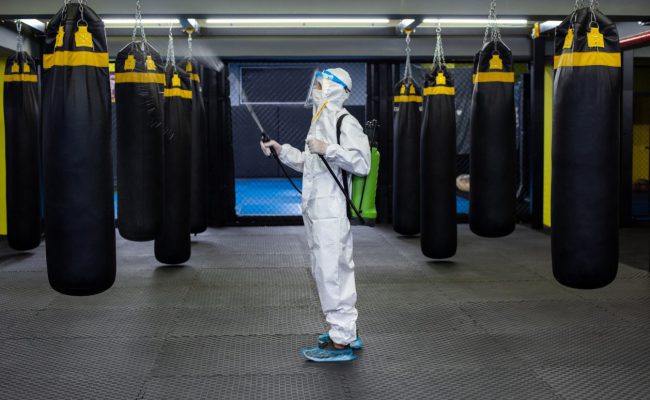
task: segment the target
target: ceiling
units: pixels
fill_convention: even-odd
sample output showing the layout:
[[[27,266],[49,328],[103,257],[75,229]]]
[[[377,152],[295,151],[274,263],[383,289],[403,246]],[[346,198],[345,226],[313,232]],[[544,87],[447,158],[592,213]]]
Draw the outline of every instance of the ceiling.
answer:
[[[200,20],[210,17],[369,17],[389,18],[391,22],[388,26],[368,28],[207,28],[203,25],[195,37],[195,51],[207,56],[218,56],[228,58],[306,58],[313,57],[350,59],[355,58],[402,58],[404,54],[404,36],[395,28],[401,19],[430,17],[453,18],[486,18],[490,0],[330,0],[317,2],[306,0],[140,0],[144,17],[193,18]],[[524,18],[532,21],[561,20],[573,10],[574,0],[498,0],[497,11],[500,18]],[[0,0],[2,4],[0,8],[0,25],[11,31],[16,29],[10,21],[15,17],[47,20],[62,6],[63,0]],[[609,16],[630,25],[632,32],[648,28],[638,26],[637,21],[650,19],[650,0],[600,0],[600,9]],[[484,28],[443,28],[446,51],[450,57],[463,60],[470,59],[482,42]],[[132,18],[136,0],[88,0],[88,5],[103,17]],[[503,28],[504,41],[511,47],[517,59],[525,60],[530,57],[530,26],[523,28]],[[419,27],[413,37],[411,45],[413,57],[430,58],[435,41],[434,29]],[[114,54],[130,40],[131,29],[109,28],[108,33],[110,53]],[[166,48],[168,28],[147,28],[148,37],[161,49]],[[178,38],[178,55],[185,51],[185,36],[179,27],[173,31]],[[8,32],[5,42],[12,44],[15,40],[12,33]]]
[[[306,0],[197,0],[179,2],[178,0],[141,0],[143,13],[150,15],[169,15],[193,17],[227,15],[328,15],[347,16],[358,15],[391,17],[410,16],[485,16],[489,8],[489,0],[353,0],[332,0],[315,2]],[[531,19],[566,16],[573,9],[573,0],[499,0],[497,10],[499,15],[527,17]],[[31,0],[27,1],[3,0],[0,15],[5,17],[18,16],[24,17],[35,16],[46,17],[56,12],[62,5],[62,0]],[[632,19],[650,16],[650,0],[626,0],[622,1],[606,0],[601,2],[600,8],[609,15]],[[88,5],[101,15],[131,15],[135,7],[135,0],[89,0]]]

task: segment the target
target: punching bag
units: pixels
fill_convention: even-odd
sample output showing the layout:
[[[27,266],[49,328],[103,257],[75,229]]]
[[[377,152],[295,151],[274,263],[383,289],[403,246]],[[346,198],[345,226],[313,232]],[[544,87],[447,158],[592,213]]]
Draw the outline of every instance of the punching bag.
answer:
[[[201,84],[198,69],[198,64],[190,59],[187,59],[181,64],[190,77],[192,93],[192,133],[191,142],[192,146],[191,165],[191,210],[190,215],[191,233],[196,234],[204,232],[207,228],[207,126],[207,122]]]
[[[191,255],[190,226],[190,203],[191,177],[192,93],[189,75],[180,68],[170,65],[165,69],[166,85],[164,91],[164,126],[163,149],[163,199],[161,228],[155,240],[155,257],[160,263],[175,265],[188,261]]]
[[[420,219],[419,214],[420,208],[419,179],[420,163],[419,155],[421,116],[421,110],[422,96],[412,79],[408,78],[399,82],[395,87],[394,104],[395,113],[394,117],[393,190],[393,227],[396,232],[403,235],[417,235],[420,230]]]
[[[118,228],[121,236],[128,240],[137,241],[145,241],[154,240],[159,228],[162,209],[162,147],[163,125],[163,92],[165,80],[161,58],[155,49],[146,42],[132,42],[118,53],[115,64],[115,88],[117,125]]]
[[[456,130],[454,81],[445,65],[435,67],[431,74],[427,75],[425,82],[423,116],[420,153],[421,165],[421,249],[424,255],[433,259],[445,259],[455,255],[457,243],[456,206]]]
[[[43,64],[43,150],[46,252],[49,281],[54,290],[70,295],[92,295],[108,289],[114,283],[116,267],[111,140],[111,98],[109,76],[109,58],[107,50],[104,24],[94,11],[84,4],[67,3],[50,21],[46,30]]]
[[[8,58],[4,79],[4,105],[6,145],[7,233],[8,243],[11,248],[21,251],[31,250],[39,246],[41,239],[41,220],[39,167],[40,163],[39,128],[39,100],[38,73],[33,59],[25,52],[18,52]]]
[[[514,232],[516,220],[516,127],[514,97],[514,68],[512,54],[506,45],[498,39],[486,43],[475,59],[474,86],[471,109],[471,138],[470,171],[471,180],[469,221],[472,232],[482,237],[502,237]]]
[[[551,221],[552,225],[552,261],[555,278],[564,285],[575,288],[590,289],[606,286],[615,279],[618,267],[619,215],[618,204],[619,188],[619,125],[621,86],[621,55],[616,25],[596,9],[594,13],[588,8],[582,8],[563,21],[556,31],[555,46],[555,69],[553,112],[552,177]]]

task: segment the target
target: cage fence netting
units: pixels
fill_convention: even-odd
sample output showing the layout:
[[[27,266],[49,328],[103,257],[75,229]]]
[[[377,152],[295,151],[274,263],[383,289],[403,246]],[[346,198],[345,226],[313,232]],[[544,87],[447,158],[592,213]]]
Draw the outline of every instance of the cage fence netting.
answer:
[[[470,130],[471,104],[473,88],[472,76],[474,67],[468,63],[447,63],[454,78],[456,94],[455,98],[457,135],[457,174],[458,180],[457,203],[457,216],[462,217],[467,216],[469,209],[469,194],[463,178],[469,177],[469,155],[471,151],[471,137]],[[530,216],[530,188],[527,182],[524,166],[528,159],[525,146],[524,138],[526,134],[524,122],[524,82],[522,77],[525,66],[518,65],[515,86],[516,125],[517,151],[517,216],[520,221],[527,221]],[[412,64],[412,74],[417,86],[422,87],[427,72],[431,70],[432,64]],[[400,77],[404,72],[405,64],[400,64]]]
[[[232,126],[235,169],[236,216],[265,216],[284,217],[301,215],[300,204],[300,195],[292,186],[274,160],[263,155],[259,145],[260,131],[256,119],[268,135],[280,143],[286,143],[303,150],[312,115],[312,109],[304,106],[309,92],[314,71],[340,66],[350,73],[353,83],[353,92],[344,107],[362,123],[365,121],[366,93],[366,63],[280,62],[271,63],[247,62],[229,64]],[[288,170],[296,185],[301,188],[300,173]]]

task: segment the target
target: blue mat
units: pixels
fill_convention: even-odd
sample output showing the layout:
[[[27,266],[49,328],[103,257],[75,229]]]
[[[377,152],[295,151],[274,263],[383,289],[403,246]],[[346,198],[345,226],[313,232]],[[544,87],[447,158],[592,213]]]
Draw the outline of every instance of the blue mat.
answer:
[[[300,204],[301,200],[300,196],[285,178],[277,179],[236,179],[236,213],[240,216],[301,216]],[[467,214],[469,211],[469,201],[461,197],[457,197],[457,214]],[[302,188],[302,182],[300,178],[293,180],[299,188]]]
[[[459,196],[457,196],[456,199],[456,209],[457,215],[468,215],[469,213],[469,200]]]
[[[236,179],[235,185],[236,199],[236,214],[240,216],[301,216],[301,196],[291,185],[287,179],[283,178],[275,178],[273,179]],[[302,179],[294,179],[294,183],[302,190]]]
[[[301,216],[301,197],[285,178],[270,178],[268,179],[236,179],[235,185],[236,193],[236,212],[238,216]],[[469,213],[469,202],[467,199],[457,196],[457,213],[463,215]],[[118,215],[117,192],[114,193],[114,210],[116,219]],[[302,179],[295,179],[294,181],[298,187],[302,189]]]

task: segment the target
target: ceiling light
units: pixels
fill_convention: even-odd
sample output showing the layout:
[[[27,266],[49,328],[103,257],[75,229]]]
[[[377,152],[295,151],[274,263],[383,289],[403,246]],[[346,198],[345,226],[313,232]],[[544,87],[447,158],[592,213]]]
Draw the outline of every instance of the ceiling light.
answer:
[[[25,24],[41,32],[44,32],[45,28],[45,23],[37,19],[21,19],[20,21]]]
[[[199,24],[197,20],[193,18],[189,18],[188,21],[194,28],[196,30],[200,29],[199,28]]]
[[[563,22],[561,21],[546,21],[540,24],[540,32],[545,32],[554,29]]]
[[[162,27],[167,28],[171,25],[174,27],[180,27],[180,19],[155,19],[145,18],[142,20],[144,27]],[[108,18],[103,20],[107,28],[130,28],[134,26],[136,22],[135,19],[114,19]]]
[[[485,27],[489,24],[489,19],[453,18],[445,18],[441,19],[433,18],[426,18],[420,26],[421,27],[434,27],[440,25],[444,27]],[[504,28],[527,27],[529,23],[527,19],[498,19],[498,26]]]
[[[206,24],[211,27],[360,27],[387,26],[391,21],[385,18],[222,18],[217,19],[207,19]]]

